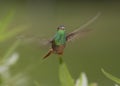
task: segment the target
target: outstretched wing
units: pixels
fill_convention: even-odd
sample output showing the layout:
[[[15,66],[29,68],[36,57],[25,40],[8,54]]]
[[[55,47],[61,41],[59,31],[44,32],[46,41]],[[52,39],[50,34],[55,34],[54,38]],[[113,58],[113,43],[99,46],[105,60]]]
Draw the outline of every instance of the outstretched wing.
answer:
[[[100,12],[98,13],[91,19],[80,27],[72,32],[68,34],[67,33],[66,39],[68,42],[71,41],[79,36],[79,37],[86,33],[87,32],[91,31],[91,29],[85,29],[86,27],[94,22],[95,22],[96,18],[97,20],[98,18],[101,14]]]

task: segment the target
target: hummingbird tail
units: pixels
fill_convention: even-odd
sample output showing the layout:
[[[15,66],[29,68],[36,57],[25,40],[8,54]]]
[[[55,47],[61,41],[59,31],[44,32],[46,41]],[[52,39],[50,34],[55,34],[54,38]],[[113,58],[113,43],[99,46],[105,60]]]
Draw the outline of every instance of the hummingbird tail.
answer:
[[[45,59],[49,56],[50,56],[53,51],[53,49],[50,49],[47,54],[44,54],[46,55],[42,58]]]

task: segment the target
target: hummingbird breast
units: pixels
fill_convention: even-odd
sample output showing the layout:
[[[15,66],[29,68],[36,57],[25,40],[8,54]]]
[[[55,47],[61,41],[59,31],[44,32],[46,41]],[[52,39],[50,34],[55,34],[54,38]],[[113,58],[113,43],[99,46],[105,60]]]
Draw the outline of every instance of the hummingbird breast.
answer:
[[[53,41],[52,46],[53,52],[57,54],[62,55],[64,51],[64,49],[66,45],[64,44],[60,45],[56,45]]]

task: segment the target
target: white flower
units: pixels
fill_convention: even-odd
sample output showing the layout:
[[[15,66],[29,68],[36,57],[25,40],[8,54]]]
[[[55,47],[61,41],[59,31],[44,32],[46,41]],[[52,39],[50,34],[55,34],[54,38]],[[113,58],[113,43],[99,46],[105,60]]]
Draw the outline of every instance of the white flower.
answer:
[[[120,86],[116,84],[115,84],[115,86]]]
[[[17,61],[19,57],[18,53],[13,53],[12,56],[7,59],[6,58],[6,62],[5,60],[4,63],[0,65],[0,74],[2,77],[2,78],[6,79],[10,77],[10,73],[9,70],[10,66],[14,65]]]
[[[14,65],[17,61],[19,57],[19,54],[17,53],[13,53],[12,56],[7,59],[5,65],[8,66]]]
[[[81,73],[81,75],[79,79],[77,79],[76,84],[75,86],[88,86],[88,82],[86,74],[84,73],[85,72]]]

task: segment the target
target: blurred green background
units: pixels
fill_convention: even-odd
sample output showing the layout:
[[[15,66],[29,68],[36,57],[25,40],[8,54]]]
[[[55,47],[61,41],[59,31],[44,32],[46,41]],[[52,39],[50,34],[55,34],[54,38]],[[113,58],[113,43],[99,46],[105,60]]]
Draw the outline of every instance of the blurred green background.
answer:
[[[80,1],[72,0],[74,1],[60,0],[7,0],[0,0],[0,20],[8,13],[11,8],[16,10],[16,12],[14,16],[14,18],[9,27],[10,29],[14,27],[21,26],[25,25],[31,27],[27,30],[26,30],[22,33],[19,35],[24,37],[24,41],[22,43],[17,49],[16,51],[20,54],[20,58],[17,64],[12,67],[11,71],[13,75],[21,72],[25,72],[29,77],[31,79],[30,86],[34,86],[34,80],[38,81],[41,85],[42,86],[60,86],[60,84],[58,76],[58,70],[59,64],[58,60],[57,55],[51,55],[46,61],[41,64],[40,61],[41,57],[46,53],[49,48],[50,47],[45,47],[40,44],[44,39],[48,39],[50,38],[55,34],[57,26],[63,24],[67,27],[66,28],[67,33],[72,31],[78,27],[82,25],[99,12],[101,12],[101,16],[93,23],[86,28],[90,29],[88,28],[93,29],[93,32],[82,38],[76,40],[71,43],[68,43],[64,53],[63,58],[67,65],[74,79],[78,78],[80,72],[84,72],[87,74],[89,82],[97,82],[99,86],[113,86],[113,82],[104,77],[100,70],[102,68],[103,68],[114,75],[118,77],[120,77],[120,71],[119,67],[120,63],[120,28],[120,2],[118,1],[104,1],[106,0],[98,1]],[[0,57],[2,57],[6,51],[14,42],[16,38],[17,37],[15,37],[3,43],[0,43]],[[31,37],[31,40],[27,40],[30,39]]]

